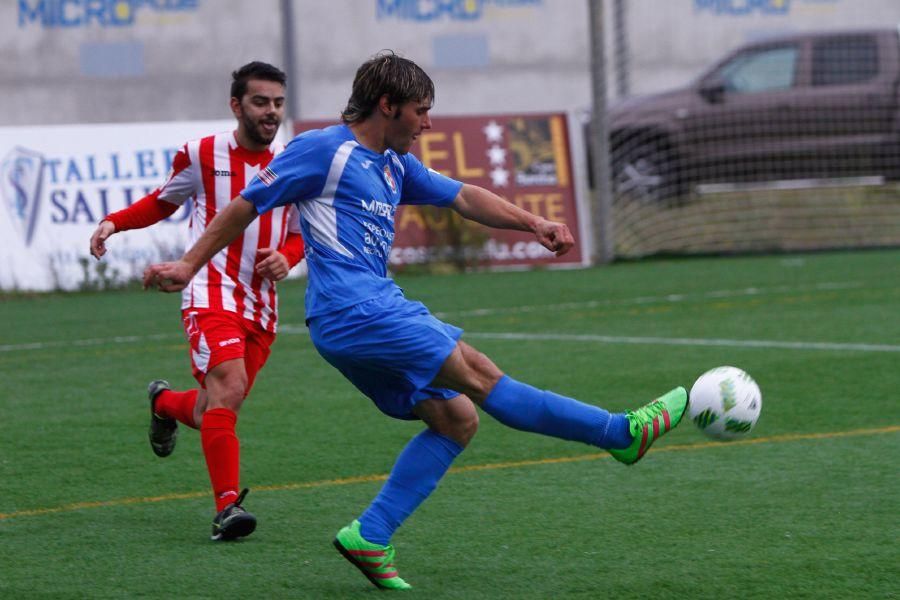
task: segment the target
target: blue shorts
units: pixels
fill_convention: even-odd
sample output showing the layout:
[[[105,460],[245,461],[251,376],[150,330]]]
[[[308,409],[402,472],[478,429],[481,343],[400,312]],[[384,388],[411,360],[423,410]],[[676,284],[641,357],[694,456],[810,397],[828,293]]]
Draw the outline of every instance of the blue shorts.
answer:
[[[336,368],[387,415],[401,419],[417,419],[411,410],[420,401],[431,398],[449,399],[459,395],[457,391],[429,386],[445,361],[453,351],[462,333],[461,329],[444,323],[433,316],[422,303],[406,300],[401,293],[384,298],[376,298],[333,313],[312,317],[308,322],[312,341],[321,356]]]

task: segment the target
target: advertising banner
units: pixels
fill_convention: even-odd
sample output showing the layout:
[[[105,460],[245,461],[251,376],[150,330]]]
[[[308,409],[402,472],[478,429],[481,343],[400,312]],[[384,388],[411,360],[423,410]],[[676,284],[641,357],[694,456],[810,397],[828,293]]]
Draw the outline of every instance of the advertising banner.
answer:
[[[98,222],[108,214],[131,205],[164,181],[175,152],[188,140],[234,128],[234,120],[188,122],[18,127],[0,129],[0,289],[30,291],[89,289],[138,278],[147,264],[180,256],[186,246],[190,202],[169,218],[149,228],[125,232],[109,239],[107,255],[99,262],[89,256],[89,239]],[[396,240],[391,253],[391,267],[398,271],[409,265],[442,262],[468,267],[586,266],[588,259],[576,199],[567,120],[564,114],[524,114],[437,118],[432,129],[419,138],[412,150],[427,166],[455,178],[491,189],[511,202],[547,218],[567,223],[579,242],[565,257],[557,258],[540,246],[530,234],[488,229],[466,221],[451,211],[429,207],[403,207],[396,213]],[[296,131],[327,125],[319,122],[294,123]]]
[[[490,229],[464,220],[453,211],[434,207],[401,206],[395,214],[395,237],[390,257],[390,265],[396,272],[411,265],[439,262],[451,263],[463,267],[482,267],[583,266],[589,263],[576,197],[567,116],[561,113],[546,113],[432,118],[432,130],[424,132],[410,150],[425,166],[455,179],[487,188],[524,209],[549,219],[566,223],[576,237],[576,246],[567,254],[558,258],[541,246],[530,233]],[[319,121],[299,121],[294,123],[295,133],[335,123]]]
[[[139,277],[146,265],[154,261],[180,256],[187,241],[187,224],[192,204],[187,203],[168,219],[149,228],[117,234],[109,240],[107,254],[100,263],[89,255],[89,239],[98,222],[109,213],[125,208],[164,182],[175,153],[187,140],[234,128],[234,120],[193,122],[20,127],[0,128],[0,289],[44,291],[58,289],[67,290],[96,287],[98,280],[117,282]]]

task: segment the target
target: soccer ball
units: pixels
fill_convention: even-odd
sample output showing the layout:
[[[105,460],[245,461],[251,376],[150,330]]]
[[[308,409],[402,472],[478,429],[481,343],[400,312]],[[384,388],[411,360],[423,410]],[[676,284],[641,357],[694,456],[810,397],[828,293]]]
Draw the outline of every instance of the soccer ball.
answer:
[[[710,370],[699,377],[690,390],[688,411],[689,417],[706,435],[715,439],[728,440],[743,436],[750,432],[759,418],[762,405],[762,396],[759,387],[749,374],[738,368],[730,366],[722,366]]]

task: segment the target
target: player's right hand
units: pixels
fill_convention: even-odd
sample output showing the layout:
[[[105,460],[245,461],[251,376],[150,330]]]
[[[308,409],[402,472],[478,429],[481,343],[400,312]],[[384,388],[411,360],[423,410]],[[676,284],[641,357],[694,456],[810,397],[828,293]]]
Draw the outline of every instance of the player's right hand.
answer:
[[[106,252],[105,242],[115,231],[115,225],[107,219],[100,222],[90,239],[90,254],[99,260]]]
[[[144,290],[154,286],[161,291],[166,292],[176,292],[184,289],[194,275],[194,271],[189,264],[181,260],[177,261],[160,263],[149,265],[145,270],[143,280],[143,284]]]
[[[535,232],[535,235],[540,243],[549,250],[555,253],[556,256],[561,256],[566,253],[574,246],[575,240],[567,225],[563,223],[551,221],[544,219],[539,224]]]

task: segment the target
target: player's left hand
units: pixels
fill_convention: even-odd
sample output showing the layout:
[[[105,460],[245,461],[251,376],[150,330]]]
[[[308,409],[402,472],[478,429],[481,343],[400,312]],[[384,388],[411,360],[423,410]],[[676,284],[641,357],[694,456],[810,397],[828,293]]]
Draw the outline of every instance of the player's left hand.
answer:
[[[154,286],[161,291],[166,292],[175,292],[184,289],[195,274],[188,263],[180,260],[179,261],[159,263],[148,266],[145,270],[143,280],[143,284],[144,290]]]
[[[560,256],[568,252],[574,245],[574,238],[566,224],[562,223],[544,220],[538,226],[535,232],[536,237],[542,245],[556,254],[556,256]]]
[[[107,250],[105,245],[105,241],[116,232],[114,224],[111,221],[103,219],[98,225],[90,239],[90,253],[98,260],[105,254]]]
[[[279,281],[285,278],[288,274],[290,270],[290,265],[287,258],[275,249],[271,248],[262,248],[257,250],[255,271],[259,275],[272,281]]]

